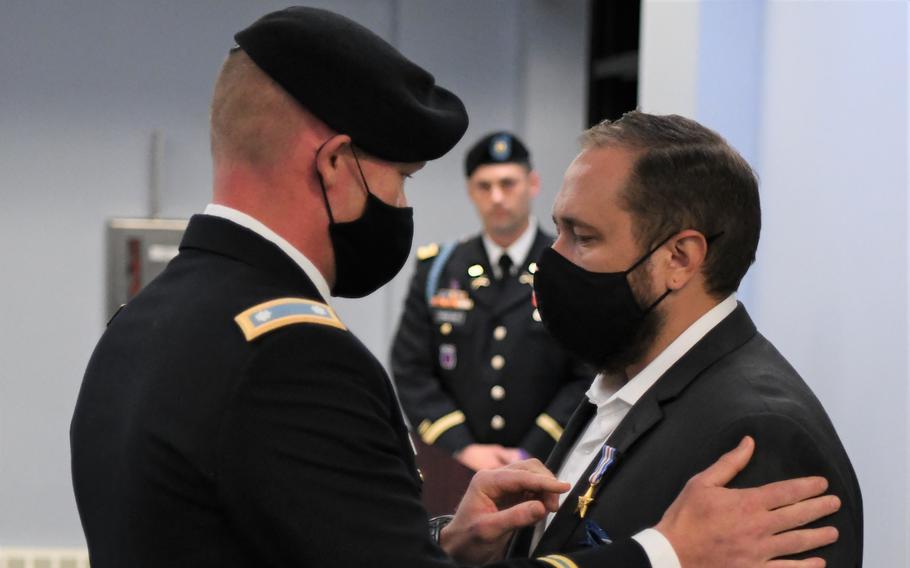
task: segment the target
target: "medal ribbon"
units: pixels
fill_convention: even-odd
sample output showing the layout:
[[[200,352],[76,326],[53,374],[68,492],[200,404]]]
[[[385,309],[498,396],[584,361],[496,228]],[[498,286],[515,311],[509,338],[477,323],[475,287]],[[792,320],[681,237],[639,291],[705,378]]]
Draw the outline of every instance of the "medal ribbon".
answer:
[[[592,473],[589,477],[589,486],[586,492],[582,495],[578,497],[578,503],[576,510],[580,518],[584,518],[588,508],[594,502],[594,491],[601,481],[603,476],[616,461],[617,450],[605,443],[602,448],[598,462]]]
[[[589,478],[589,483],[592,485],[598,485],[606,471],[612,466],[615,461],[617,450],[605,443],[602,448],[600,458],[597,465]]]

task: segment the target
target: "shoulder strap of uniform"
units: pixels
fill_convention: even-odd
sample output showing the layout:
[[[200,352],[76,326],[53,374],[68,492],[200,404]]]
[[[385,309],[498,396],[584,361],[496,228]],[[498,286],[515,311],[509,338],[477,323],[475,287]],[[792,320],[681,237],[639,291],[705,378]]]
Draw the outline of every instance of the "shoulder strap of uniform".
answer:
[[[419,261],[427,260],[436,256],[439,251],[439,247],[437,243],[431,243],[426,245],[418,247],[416,255]]]
[[[241,329],[247,341],[252,341],[258,337],[276,329],[289,325],[303,323],[324,325],[346,330],[346,326],[342,323],[333,309],[326,304],[316,301],[300,298],[280,298],[256,305],[244,311],[235,317],[235,321]]]
[[[427,280],[425,293],[427,302],[430,303],[438,288],[439,281],[442,271],[451,255],[454,251],[459,241],[455,240],[444,245],[439,253],[434,259],[429,272]]]

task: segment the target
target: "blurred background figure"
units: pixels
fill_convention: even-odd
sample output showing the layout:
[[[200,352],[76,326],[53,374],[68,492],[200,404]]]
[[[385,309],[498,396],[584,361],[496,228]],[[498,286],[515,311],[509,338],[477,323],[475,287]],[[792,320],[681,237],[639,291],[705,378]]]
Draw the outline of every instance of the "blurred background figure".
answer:
[[[418,260],[392,350],[392,372],[405,410],[424,443],[444,448],[465,465],[475,470],[501,466],[530,455],[545,460],[594,375],[561,349],[544,328],[530,298],[537,258],[554,238],[541,230],[531,211],[532,200],[540,193],[540,178],[532,166],[530,153],[520,139],[508,132],[494,132],[477,141],[467,154],[464,165],[468,194],[482,223],[482,233],[443,245],[431,244],[418,249]]]

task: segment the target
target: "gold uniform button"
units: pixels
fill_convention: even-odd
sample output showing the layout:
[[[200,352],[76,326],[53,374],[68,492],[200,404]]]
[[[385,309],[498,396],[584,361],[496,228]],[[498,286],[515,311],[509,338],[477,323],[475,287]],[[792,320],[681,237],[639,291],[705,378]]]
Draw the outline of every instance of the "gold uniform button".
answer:
[[[507,333],[507,327],[499,325],[494,330],[494,337],[497,341],[501,341],[506,337]]]
[[[473,264],[468,269],[468,275],[474,278],[478,277],[484,274],[484,267],[479,264]]]
[[[506,394],[505,388],[499,385],[496,385],[491,388],[490,394],[492,399],[499,401],[504,399]]]
[[[528,268],[528,272],[532,274],[536,273],[538,269],[538,266],[536,262],[533,262],[529,264]]]
[[[492,418],[490,423],[492,428],[495,430],[502,430],[505,426],[505,420],[502,416],[498,415],[494,415]]]
[[[493,369],[498,370],[502,369],[505,364],[505,360],[503,356],[499,355],[494,355],[491,360],[491,365]]]
[[[448,335],[451,333],[452,329],[452,324],[448,322],[444,322],[446,323],[441,324],[439,329],[441,334],[444,335]]]
[[[532,319],[537,322],[541,322],[541,317],[538,309],[534,309],[533,313],[532,314]]]

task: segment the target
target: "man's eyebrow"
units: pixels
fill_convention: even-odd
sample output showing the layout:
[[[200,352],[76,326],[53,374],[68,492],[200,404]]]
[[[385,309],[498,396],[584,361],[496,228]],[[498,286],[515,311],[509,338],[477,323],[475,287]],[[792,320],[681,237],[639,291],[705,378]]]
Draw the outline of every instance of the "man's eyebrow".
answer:
[[[568,228],[574,228],[576,227],[593,231],[598,230],[595,226],[570,216],[562,216],[558,217],[554,214],[552,217],[553,223],[558,226],[564,226]]]

